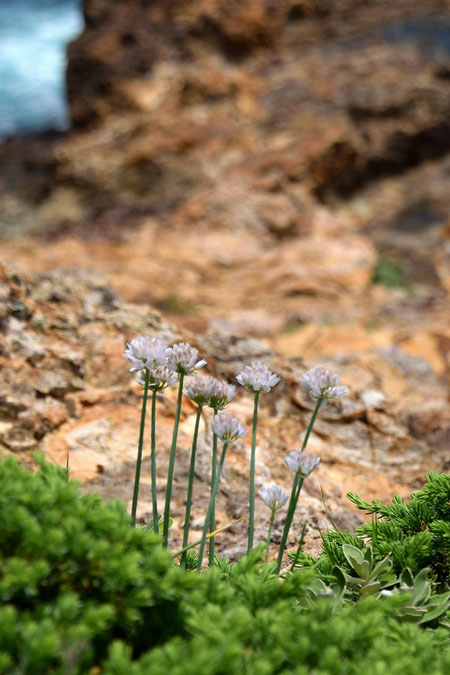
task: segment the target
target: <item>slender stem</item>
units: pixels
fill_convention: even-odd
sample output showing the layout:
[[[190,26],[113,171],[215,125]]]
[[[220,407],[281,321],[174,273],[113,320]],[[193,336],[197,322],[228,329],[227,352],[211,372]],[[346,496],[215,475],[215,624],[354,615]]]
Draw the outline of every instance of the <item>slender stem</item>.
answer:
[[[303,443],[301,448],[302,452],[306,448],[309,438],[311,432],[316,418],[321,406],[323,401],[323,397],[319,397],[313,412],[307,429],[305,435]]]
[[[214,482],[216,476],[217,470],[217,435],[213,432],[212,460],[211,483],[211,497],[212,497]],[[211,568],[214,564],[215,542],[214,536],[209,539],[209,565]],[[215,500],[213,500],[210,523],[210,532],[213,532],[215,529]],[[217,414],[217,409],[214,409],[214,418]]]
[[[208,528],[210,521],[213,504],[215,500],[220,480],[228,444],[224,443],[217,473],[214,483],[213,491],[211,496],[205,521],[202,536],[198,558],[197,571],[200,572],[201,570],[202,561],[206,542]]]
[[[197,411],[194,431],[191,454],[190,463],[188,486],[186,503],[185,522],[184,526],[183,545],[184,552],[182,553],[181,565],[184,569],[186,566],[186,552],[188,547],[188,543],[190,524],[190,517],[192,502],[192,497],[196,454],[198,433],[202,410],[202,406],[198,406]]]
[[[239,519],[228,523],[220,528],[216,529],[213,533],[207,534],[207,539],[209,539],[239,523],[243,519]],[[172,556],[172,560],[178,557],[201,543],[202,539],[192,543],[180,550]]]
[[[292,486],[291,493],[289,501],[287,514],[280,544],[279,555],[278,553],[276,573],[280,573],[282,559],[289,531],[292,520],[296,505],[296,501],[298,485],[298,475],[299,474],[295,473]]]
[[[259,392],[255,392],[254,403],[252,438],[250,466],[249,504],[249,516],[248,541],[247,554],[253,549],[254,532],[254,521],[255,499],[255,465],[256,443],[256,437],[257,427]]]
[[[302,527],[302,529],[299,542],[294,559],[293,559],[291,567],[291,571],[294,569],[296,564],[297,564],[298,558],[303,546],[304,538],[306,527],[306,523],[304,523]]]
[[[156,389],[152,393],[151,425],[151,470],[152,492],[153,518],[153,524],[154,532],[158,534],[159,528],[159,523],[157,501],[156,469]]]
[[[276,504],[272,507],[271,512],[271,516],[269,525],[268,534],[265,552],[265,561],[267,564],[269,557],[269,552],[271,537],[274,520],[275,516],[276,508]]]
[[[184,374],[180,372],[179,379],[179,386],[175,418],[169,463],[166,491],[166,495],[163,528],[163,546],[167,548],[168,538],[171,498],[172,492],[172,487],[175,459],[177,441],[182,399],[183,389]]]
[[[66,477],[67,483],[69,483],[70,477],[69,457],[69,449],[67,450],[66,463]]]
[[[282,559],[292,521],[300,493],[303,482],[303,478],[296,472],[294,479],[288,509],[287,515],[283,531],[277,562],[277,573],[280,573]],[[306,431],[301,450],[304,451],[306,447],[316,418],[324,398],[320,397],[317,402],[311,417],[308,427]]]
[[[144,438],[145,423],[146,409],[149,385],[149,372],[146,368],[145,373],[145,380],[141,414],[140,429],[138,447],[138,453],[137,457],[134,488],[132,506],[132,513],[131,515],[132,525],[135,526],[136,520],[136,515],[138,499],[141,466],[143,442]]]

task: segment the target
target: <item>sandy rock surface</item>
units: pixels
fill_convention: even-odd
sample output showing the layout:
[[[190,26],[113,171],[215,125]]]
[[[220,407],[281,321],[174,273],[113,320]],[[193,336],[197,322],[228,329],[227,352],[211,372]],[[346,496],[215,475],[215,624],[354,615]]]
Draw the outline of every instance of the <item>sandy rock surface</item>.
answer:
[[[120,498],[130,506],[134,474],[141,393],[121,356],[127,339],[146,332],[170,341],[179,335],[179,330],[168,327],[150,306],[123,303],[104,277],[96,273],[59,271],[26,276],[7,267],[2,270],[2,329],[0,335],[0,447],[2,456],[14,455],[31,468],[33,451],[38,449],[50,460],[64,466],[69,455],[71,475],[82,480],[82,489]],[[184,331],[208,360],[207,372],[235,381],[235,374],[255,358],[267,361],[283,380],[272,393],[263,396],[257,447],[257,489],[276,481],[288,489],[291,476],[282,458],[291,450],[299,446],[313,407],[298,383],[305,369],[320,362],[341,373],[342,381],[350,389],[350,397],[328,405],[320,414],[308,447],[322,457],[321,468],[306,481],[292,539],[305,519],[308,523],[308,548],[317,549],[320,531],[334,523],[350,528],[361,520],[344,496],[348,490],[359,492],[366,498],[389,499],[393,491],[405,496],[420,485],[425,471],[448,468],[445,442],[450,430],[445,386],[426,361],[394,347],[370,347],[357,353],[343,352],[318,359],[281,356],[255,338],[214,326],[200,335]],[[218,504],[218,525],[241,518],[240,523],[219,539],[218,550],[232,557],[244,553],[247,509],[249,441],[245,438],[229,455]],[[185,399],[177,453],[173,507],[172,546],[179,545],[186,492],[187,470],[195,413],[194,406]],[[200,437],[192,537],[198,536],[207,504],[210,467],[210,416],[205,412]],[[172,389],[158,399],[158,496],[162,510],[176,392]],[[151,516],[149,448],[145,452],[139,519],[147,523]],[[252,399],[243,389],[230,408],[245,424],[251,425]],[[258,499],[256,536],[263,539],[267,520],[266,509]],[[280,513],[274,533],[274,542],[278,541],[283,520]]]

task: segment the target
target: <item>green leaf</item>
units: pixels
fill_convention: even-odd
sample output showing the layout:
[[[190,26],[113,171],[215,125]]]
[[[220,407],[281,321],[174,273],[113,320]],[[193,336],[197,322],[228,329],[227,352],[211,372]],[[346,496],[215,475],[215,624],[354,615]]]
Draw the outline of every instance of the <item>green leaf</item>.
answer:
[[[450,606],[450,592],[442,596],[436,596],[442,598],[441,602],[431,610],[426,612],[422,618],[416,623],[422,624],[433,620],[437,618],[447,611]]]

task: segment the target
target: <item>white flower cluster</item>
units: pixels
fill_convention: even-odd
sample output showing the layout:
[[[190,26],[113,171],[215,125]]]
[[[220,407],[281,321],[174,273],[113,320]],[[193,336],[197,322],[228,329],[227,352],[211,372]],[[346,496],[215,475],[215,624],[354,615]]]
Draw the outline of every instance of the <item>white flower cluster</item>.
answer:
[[[165,365],[160,366],[157,366],[148,370],[144,369],[138,372],[137,381],[140,384],[145,386],[146,380],[146,375],[148,372],[148,378],[149,390],[154,391],[161,392],[167,387],[172,385],[177,382],[178,376]]]
[[[276,374],[270,371],[268,367],[263,362],[252,362],[251,364],[245,367],[241,373],[237,375],[237,381],[250,392],[254,393],[263,392],[267,393],[275,386],[277,385],[281,378]]]
[[[276,485],[271,485],[270,487],[259,491],[258,493],[264,502],[270,509],[274,509],[276,511],[280,510],[285,504],[288,498],[288,496],[284,489]]]
[[[173,371],[186,376],[191,374],[203,367],[207,363],[205,359],[198,360],[199,353],[197,349],[186,342],[173,345],[168,360],[168,367]]]
[[[168,346],[165,342],[157,338],[146,336],[138,336],[129,342],[123,355],[133,365],[129,372],[134,372],[139,371],[145,368],[150,369],[159,366],[166,365],[172,350]]]
[[[129,342],[123,355],[132,365],[130,372],[138,372],[137,381],[144,386],[148,372],[149,389],[155,391],[161,391],[177,381],[179,374],[189,375],[206,364],[204,359],[198,361],[198,350],[187,343],[181,343],[170,347],[164,342],[158,338],[146,336],[139,336]]]
[[[196,403],[201,406],[205,405],[217,410],[221,410],[229,404],[235,396],[236,388],[232,385],[212,377],[192,377],[187,380],[184,392],[187,397]]]
[[[311,398],[327,400],[345,396],[349,393],[346,388],[338,384],[339,380],[339,376],[333,373],[329,370],[322,367],[317,367],[307,371],[300,379],[303,386],[309,394]]]
[[[233,443],[248,433],[247,429],[242,425],[240,421],[229,412],[220,412],[215,416],[213,421],[211,424],[211,428],[218,438],[224,443]]]
[[[320,462],[320,457],[319,457],[308,451],[304,451],[297,449],[289,453],[285,460],[288,467],[294,472],[299,472],[303,477],[307,477],[311,472],[317,468]]]

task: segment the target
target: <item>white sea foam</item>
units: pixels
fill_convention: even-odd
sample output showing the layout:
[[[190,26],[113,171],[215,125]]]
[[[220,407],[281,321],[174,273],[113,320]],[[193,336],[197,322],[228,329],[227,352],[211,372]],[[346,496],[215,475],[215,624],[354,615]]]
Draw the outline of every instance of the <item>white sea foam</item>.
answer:
[[[65,129],[69,122],[65,86],[66,44],[82,31],[81,0],[0,0],[0,137],[13,133],[24,131],[36,131],[49,128],[58,129]]]

